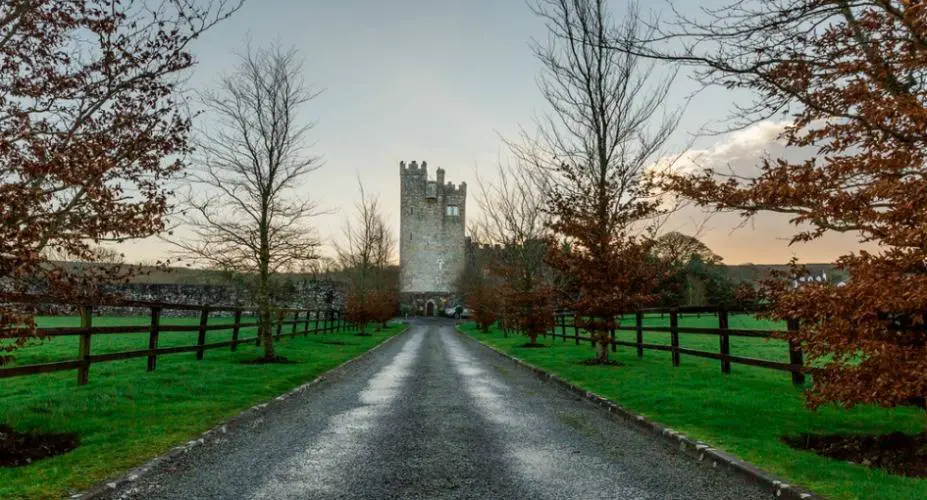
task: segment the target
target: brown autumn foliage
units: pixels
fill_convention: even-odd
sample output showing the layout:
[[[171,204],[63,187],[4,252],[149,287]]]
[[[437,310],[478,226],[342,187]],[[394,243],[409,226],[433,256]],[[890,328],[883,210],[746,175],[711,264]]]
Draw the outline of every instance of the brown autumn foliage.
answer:
[[[365,333],[367,325],[374,320],[375,308],[374,303],[375,297],[373,291],[360,288],[351,287],[347,293],[346,300],[344,318],[348,323],[356,325],[361,328],[361,333]]]
[[[112,0],[11,0],[0,4],[0,192],[0,292],[5,296],[29,291],[30,284],[37,284],[62,299],[91,296],[94,282],[124,278],[128,269],[108,268],[102,272],[76,275],[48,260],[49,252],[75,260],[96,261],[99,243],[150,236],[164,230],[169,193],[166,183],[184,168],[183,156],[188,152],[189,117],[182,97],[177,92],[177,77],[195,63],[187,45],[201,33],[238,9],[240,1],[193,2]],[[33,326],[31,311],[4,304],[0,309],[0,352],[9,352],[23,345],[34,332],[31,328],[10,330],[11,325]]]
[[[738,2],[716,12],[716,18],[699,24],[686,22],[683,53],[662,55],[696,64],[704,82],[754,89],[759,97],[750,112],[763,117],[790,110],[794,123],[780,137],[791,146],[817,148],[815,157],[799,163],[778,159],[762,161],[762,173],[754,179],[723,177],[709,170],[696,175],[670,175],[663,185],[708,206],[736,210],[748,216],[762,211],[790,214],[794,223],[803,225],[792,238],[793,243],[811,241],[830,231],[855,231],[863,242],[878,243],[878,250],[848,252],[835,262],[852,277],[843,287],[813,281],[796,287],[790,279],[766,283],[764,295],[771,303],[773,317],[801,319],[801,329],[791,337],[801,343],[809,362],[822,366],[806,396],[812,409],[829,402],[849,406],[867,402],[891,407],[927,395],[927,330],[924,325],[927,305],[927,113],[927,3],[915,1],[850,2],[839,0],[775,0],[750,4]],[[701,52],[705,42],[718,50]]]
[[[510,324],[506,325],[529,338],[529,345],[537,345],[537,338],[541,335],[552,330],[555,323],[555,310],[552,299],[554,294],[551,285],[539,284],[528,290],[513,288],[505,285],[502,292],[505,308],[509,312]]]
[[[562,273],[577,276],[576,293],[570,304],[577,317],[578,326],[589,331],[597,346],[597,363],[608,363],[608,347],[611,333],[618,324],[618,319],[621,315],[651,304],[657,300],[656,289],[662,269],[660,262],[651,257],[650,248],[652,241],[628,234],[626,227],[609,227],[605,224],[599,225],[596,218],[583,213],[575,214],[570,212],[579,204],[562,201],[553,204],[553,209],[560,211],[561,217],[552,227],[571,242],[570,249],[552,251],[549,259],[552,266]]]
[[[483,332],[488,332],[490,327],[499,319],[499,313],[501,306],[501,300],[497,285],[484,267],[487,256],[478,244],[471,254],[471,258],[457,282],[457,288],[468,306],[472,311],[473,319]],[[479,258],[472,254],[479,253]]]
[[[547,245],[545,240],[535,240],[496,248],[486,270],[496,284],[494,288],[485,287],[486,300],[491,302],[489,314],[481,313],[483,321],[497,317],[500,310],[505,321],[504,329],[515,331],[528,337],[530,344],[537,344],[537,336],[551,330],[555,320],[554,291],[551,285],[550,272],[544,261],[547,255]]]
[[[388,321],[395,317],[398,310],[398,294],[395,287],[389,286],[384,286],[383,289],[376,290],[374,296],[371,301],[372,307],[372,311],[371,320],[379,324],[381,328],[385,328]]]
[[[483,332],[488,332],[490,327],[499,320],[499,312],[498,295],[488,286],[480,286],[469,294],[467,299],[473,312],[473,319]]]
[[[552,285],[552,270],[545,263],[548,252],[548,241],[544,239],[534,239],[519,241],[518,232],[509,232],[504,245],[494,246],[486,267],[486,271],[496,285],[488,299],[494,301],[496,310],[501,311],[505,321],[505,329],[515,331],[529,338],[529,344],[537,344],[537,337],[553,328],[555,319],[554,292]]]

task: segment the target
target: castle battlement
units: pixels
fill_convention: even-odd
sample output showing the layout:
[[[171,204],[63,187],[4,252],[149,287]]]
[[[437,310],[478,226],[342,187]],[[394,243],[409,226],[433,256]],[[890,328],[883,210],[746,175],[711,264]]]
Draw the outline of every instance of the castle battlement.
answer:
[[[435,170],[435,179],[429,179],[427,167],[427,162],[423,161],[420,164],[415,161],[408,162],[400,161],[400,172],[401,178],[409,191],[404,197],[411,194],[415,191],[421,189],[428,197],[447,196],[466,196],[466,191],[467,185],[465,181],[458,184],[449,181],[445,181],[445,175],[446,171],[440,167]]]
[[[423,161],[420,166],[416,161],[412,160],[408,165],[405,161],[400,161],[400,170],[402,175],[409,174],[425,174],[427,177],[427,162]]]
[[[462,182],[458,185],[456,185],[452,182],[447,182],[444,186],[443,194],[450,195],[466,195],[467,186],[466,182]]]

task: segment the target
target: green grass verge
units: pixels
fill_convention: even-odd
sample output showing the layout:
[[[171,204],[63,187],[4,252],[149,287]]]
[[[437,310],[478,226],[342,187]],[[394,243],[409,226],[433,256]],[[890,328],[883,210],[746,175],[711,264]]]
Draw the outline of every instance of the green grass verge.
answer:
[[[902,499],[927,498],[927,480],[906,478],[792,449],[780,441],[780,436],[807,433],[877,434],[899,431],[915,434],[922,430],[924,414],[915,408],[886,409],[868,406],[845,410],[829,406],[813,413],[803,406],[801,390],[792,386],[789,373],[734,364],[730,375],[721,374],[719,361],[682,355],[681,367],[673,368],[669,352],[645,350],[643,358],[638,358],[634,348],[621,347],[611,356],[625,365],[621,367],[584,366],[580,361],[593,357],[594,352],[588,341],[577,347],[572,340],[541,338],[547,349],[522,348],[526,338],[510,335],[507,339],[497,328],[483,334],[470,322],[460,328],[475,338],[685,434],[732,453],[795,484],[801,485],[829,498],[881,498]],[[731,338],[732,354],[779,361],[788,361],[787,347],[782,341],[748,338]],[[682,334],[681,346],[719,352],[717,336]],[[744,317],[731,320],[730,328],[778,329],[782,326]],[[688,316],[680,319],[680,326],[717,326],[716,318]],[[669,343],[669,333],[646,333],[645,343]],[[661,318],[647,318],[649,324],[663,324]],[[632,341],[634,332],[618,335]]]
[[[71,452],[18,468],[0,468],[0,499],[35,498],[60,498],[137,466],[254,405],[277,396],[366,351],[405,328],[399,323],[368,337],[359,337],[350,332],[278,340],[278,353],[300,364],[242,365],[240,361],[257,358],[261,352],[255,345],[241,345],[234,354],[227,348],[206,351],[204,360],[196,361],[194,352],[159,356],[156,372],[146,372],[146,358],[96,364],[91,367],[89,385],[77,386],[75,371],[0,379],[0,421],[22,432],[78,432],[82,444]],[[77,354],[77,338],[60,337],[16,351],[18,364],[74,359]],[[94,335],[91,348],[94,354],[147,348],[147,334]],[[196,332],[163,332],[158,346],[195,345]],[[147,324],[148,318],[94,318],[95,326]],[[77,318],[40,318],[40,326],[62,326],[76,324]],[[231,338],[231,332],[209,331],[207,343]],[[198,324],[198,318],[164,318],[164,323]],[[211,318],[210,324],[233,321],[229,318]],[[241,337],[254,336],[253,329],[242,331]],[[345,345],[333,344],[334,339]]]

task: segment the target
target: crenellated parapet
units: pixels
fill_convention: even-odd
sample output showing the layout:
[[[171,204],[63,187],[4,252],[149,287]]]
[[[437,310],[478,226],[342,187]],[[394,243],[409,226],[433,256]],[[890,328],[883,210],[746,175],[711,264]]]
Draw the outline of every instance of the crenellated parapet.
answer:
[[[458,185],[456,185],[452,182],[448,182],[444,185],[443,192],[448,195],[453,195],[466,196],[467,188],[466,182],[462,182]]]
[[[435,179],[429,179],[428,174],[427,162],[423,161],[420,163],[414,160],[409,162],[400,161],[400,170],[401,180],[404,188],[408,190],[409,194],[420,191],[424,193],[427,192],[429,197],[433,198],[443,195],[459,197],[460,196],[466,196],[467,190],[467,185],[465,181],[458,184],[449,181],[445,181],[445,169],[438,167],[435,172]]]

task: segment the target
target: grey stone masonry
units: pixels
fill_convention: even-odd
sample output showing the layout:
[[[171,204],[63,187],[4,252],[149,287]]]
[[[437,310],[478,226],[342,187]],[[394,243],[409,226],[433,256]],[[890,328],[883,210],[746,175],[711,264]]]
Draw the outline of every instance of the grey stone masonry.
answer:
[[[450,182],[445,183],[445,171],[438,167],[434,181],[428,178],[427,163],[423,161],[420,165],[413,161],[408,164],[400,161],[401,195],[400,240],[400,294],[418,294],[429,293],[437,295],[448,296],[455,292],[455,284],[465,264],[466,182],[456,186]]]

